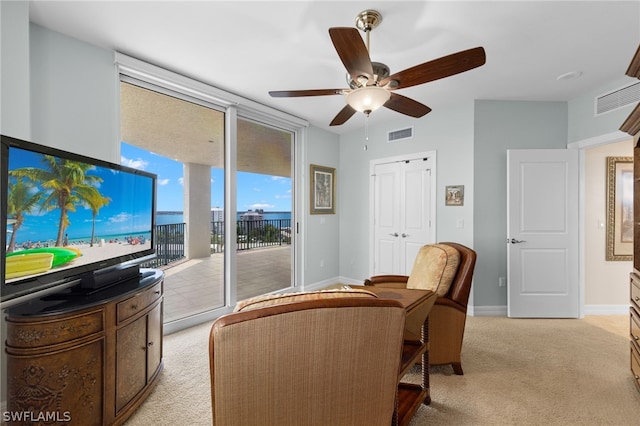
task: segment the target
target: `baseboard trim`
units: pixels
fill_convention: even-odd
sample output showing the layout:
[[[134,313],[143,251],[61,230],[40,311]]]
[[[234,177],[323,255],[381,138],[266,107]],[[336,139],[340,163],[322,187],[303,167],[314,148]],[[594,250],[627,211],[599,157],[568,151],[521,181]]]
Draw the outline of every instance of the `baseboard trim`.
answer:
[[[488,316],[507,317],[507,305],[497,306],[473,306],[469,305],[467,308],[467,314],[470,316]]]
[[[340,283],[342,283],[338,277],[333,277],[335,278],[331,278],[317,282],[303,285],[302,291],[315,291],[320,290],[328,286],[333,285]]]
[[[629,305],[585,305],[583,309],[583,315],[591,315],[595,316],[600,315],[625,315],[629,313]],[[507,305],[501,306],[468,306],[467,314],[471,316],[507,316],[508,314]]]
[[[584,315],[625,315],[629,314],[629,304],[623,305],[584,305]]]

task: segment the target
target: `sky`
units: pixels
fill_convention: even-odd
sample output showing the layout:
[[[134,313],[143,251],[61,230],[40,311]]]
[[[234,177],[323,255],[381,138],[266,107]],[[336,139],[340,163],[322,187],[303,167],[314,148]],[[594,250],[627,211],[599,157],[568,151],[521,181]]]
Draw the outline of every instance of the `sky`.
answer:
[[[144,175],[125,173],[102,167],[94,167],[86,173],[103,179],[96,186],[101,195],[109,198],[109,202],[100,208],[95,219],[95,233],[100,236],[123,235],[130,235],[138,233],[147,233],[151,231],[152,209],[152,180]],[[61,210],[56,208],[48,212],[38,208],[26,214],[24,222],[15,236],[19,242],[29,241],[36,242],[56,239]],[[75,205],[75,211],[68,212],[69,224],[66,230],[70,240],[79,239],[86,239],[91,236],[91,231],[94,220],[91,210],[81,205]],[[25,167],[47,168],[43,163],[41,154],[16,148],[12,148],[9,154],[9,171]],[[45,189],[34,186],[30,192],[34,192]]]
[[[157,211],[183,211],[183,168],[182,163],[144,150],[126,143],[121,143],[121,164],[126,166],[151,172],[157,175]],[[290,178],[243,172],[238,172],[237,181],[237,211],[243,211],[261,209],[265,211],[291,211],[291,205],[292,201],[291,192],[292,187]],[[211,168],[211,207],[224,208],[224,183],[223,170]]]

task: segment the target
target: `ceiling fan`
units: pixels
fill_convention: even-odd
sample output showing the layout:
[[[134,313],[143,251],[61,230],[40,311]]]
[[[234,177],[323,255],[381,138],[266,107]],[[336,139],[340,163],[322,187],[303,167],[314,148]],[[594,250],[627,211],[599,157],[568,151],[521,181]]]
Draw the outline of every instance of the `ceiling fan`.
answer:
[[[328,29],[331,39],[338,54],[348,73],[347,78],[349,88],[339,89],[325,89],[270,91],[271,97],[295,97],[337,95],[345,95],[347,104],[335,117],[331,122],[331,126],[344,124],[357,111],[363,112],[366,116],[382,106],[406,115],[418,118],[430,112],[431,108],[419,102],[394,92],[396,90],[415,86],[467,71],[485,64],[485,52],[482,46],[462,51],[411,67],[391,75],[389,67],[382,63],[370,61],[369,52],[369,33],[380,24],[383,16],[376,10],[365,10],[356,17],[356,28],[346,27],[335,27]],[[366,46],[358,30],[364,31],[366,36]]]

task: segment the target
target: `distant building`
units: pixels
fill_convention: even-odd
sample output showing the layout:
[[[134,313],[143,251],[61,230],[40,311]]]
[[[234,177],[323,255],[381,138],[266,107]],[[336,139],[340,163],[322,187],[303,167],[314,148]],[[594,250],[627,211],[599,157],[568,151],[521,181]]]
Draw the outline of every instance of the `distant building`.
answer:
[[[220,235],[224,233],[224,210],[218,207],[211,207],[211,232],[216,235]]]
[[[241,214],[240,219],[240,221],[263,221],[264,219],[264,214],[263,216],[264,211],[262,209],[258,209],[254,211],[253,210],[249,210],[246,212]]]
[[[251,210],[241,214],[239,219],[238,224],[243,232],[246,233],[253,229],[257,228],[262,227],[264,219],[263,210],[261,209],[256,209],[255,211]]]

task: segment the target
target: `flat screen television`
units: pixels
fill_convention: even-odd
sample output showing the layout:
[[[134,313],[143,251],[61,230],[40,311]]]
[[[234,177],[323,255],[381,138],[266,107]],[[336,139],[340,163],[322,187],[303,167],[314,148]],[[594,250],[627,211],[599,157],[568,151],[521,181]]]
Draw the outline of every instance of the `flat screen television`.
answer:
[[[146,172],[2,135],[0,154],[0,197],[1,201],[0,222],[0,236],[5,242],[2,246],[0,270],[0,304],[3,308],[43,293],[52,292],[55,287],[76,287],[94,291],[113,282],[119,275],[118,271],[137,271],[137,265],[155,257],[154,235],[155,219],[156,175]]]

